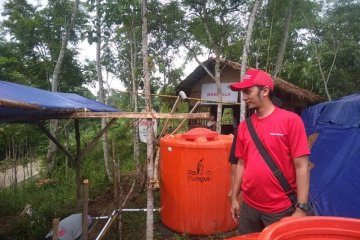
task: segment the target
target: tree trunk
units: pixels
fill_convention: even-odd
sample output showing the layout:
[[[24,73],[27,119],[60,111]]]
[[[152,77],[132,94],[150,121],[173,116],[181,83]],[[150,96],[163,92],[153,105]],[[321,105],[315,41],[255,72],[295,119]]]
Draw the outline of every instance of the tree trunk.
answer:
[[[131,57],[130,61],[131,67],[131,76],[132,84],[133,100],[132,98],[134,112],[138,112],[138,100],[136,78],[135,72],[136,70],[136,39],[134,25],[134,19],[132,19],[131,28],[130,39],[132,39],[130,43],[130,51]],[[134,142],[134,150],[133,148],[134,159],[136,166],[137,173],[137,177],[139,177],[141,171],[140,160],[140,156],[139,135],[139,129],[137,125],[134,128],[133,136]]]
[[[221,131],[221,127],[222,111],[222,96],[221,81],[220,76],[221,78],[220,61],[220,55],[219,50],[216,54],[215,71],[215,77],[217,92],[217,97],[218,101],[217,106],[217,113],[216,126],[216,130],[220,135]]]
[[[57,61],[53,72],[52,79],[52,91],[54,92],[58,92],[59,88],[59,78],[61,67],[64,57],[71,31],[74,27],[76,20],[78,11],[79,1],[80,0],[75,0],[74,3],[74,7],[72,15],[70,24],[66,27],[65,33],[62,42],[61,47]],[[47,155],[47,174],[51,174],[56,164],[55,161],[55,155],[57,148],[55,144],[50,140],[49,139],[49,143]],[[56,138],[56,132],[58,128],[58,120],[51,120],[50,123],[50,131],[52,135]]]
[[[246,70],[247,61],[249,52],[250,52],[249,48],[255,20],[257,9],[261,6],[262,0],[256,0],[254,4],[254,5],[253,9],[249,18],[248,28],[246,33],[246,37],[243,49],[242,59],[241,66],[240,77],[240,81],[242,81],[245,74]],[[246,112],[245,103],[242,98],[242,94],[240,91],[240,116],[239,120],[242,121],[244,120],[246,116]]]
[[[146,240],[152,240],[154,236],[154,228],[153,224],[154,220],[153,214],[154,200],[154,196],[153,191],[151,187],[149,187],[150,183],[153,182],[153,176],[154,168],[153,164],[154,135],[152,123],[152,118],[147,119],[148,123],[147,132],[147,177],[148,181],[147,194],[147,210],[146,233]],[[152,109],[151,105],[150,84],[149,66],[148,50],[148,38],[147,15],[147,11],[146,7],[147,1],[145,0],[141,0],[142,20],[142,44],[143,66],[143,73],[144,85],[145,99],[146,111],[150,113]]]
[[[221,125],[222,105],[222,92],[220,79],[221,75],[220,64],[220,53],[218,54],[216,54],[216,59],[214,69],[215,67],[215,75],[213,75],[211,71],[194,55],[194,57],[196,61],[199,65],[203,67],[203,68],[211,79],[213,79],[216,85],[217,93],[218,98],[217,99],[218,102],[217,107],[217,112],[216,127],[216,131],[219,133],[221,133]],[[191,51],[189,48],[188,49]]]
[[[291,10],[292,4],[291,6],[292,2],[291,0],[287,9],[284,27],[284,33],[282,41],[280,46],[279,49],[275,66],[272,73],[272,78],[275,82],[278,75],[281,71],[283,65],[283,61],[285,53],[286,47],[288,41],[289,33],[289,28],[291,19],[292,9]]]
[[[267,51],[266,64],[265,69],[267,72],[271,70],[271,66],[270,68],[271,62],[271,58],[270,54],[271,44],[272,35],[274,22],[274,15],[276,8],[276,1],[273,5],[273,7],[271,15],[271,22],[269,32],[268,42]]]
[[[100,55],[101,49],[102,36],[101,31],[101,19],[100,4],[100,0],[96,0],[96,31],[97,35],[96,52],[96,65],[97,75],[99,86],[99,98],[100,102],[105,104],[106,102],[103,79],[102,75],[101,62],[101,53]],[[111,183],[113,180],[112,175],[111,164],[109,164],[109,148],[107,132],[105,132],[102,137],[103,156],[104,160],[104,165],[108,179]],[[101,125],[102,129],[106,126],[107,122],[107,118],[102,118],[101,121]]]
[[[216,127],[216,131],[221,134],[221,129],[222,107],[222,96],[221,81],[220,76],[221,78],[220,61],[221,47],[223,44],[223,40],[225,39],[221,39],[221,43],[220,44],[216,46],[214,39],[209,28],[207,20],[208,18],[208,14],[206,6],[206,2],[202,7],[203,15],[204,13],[203,24],[205,29],[208,36],[209,41],[211,45],[215,51],[215,65],[214,67],[215,71],[214,76],[210,75],[214,80],[216,84],[217,94],[217,102],[218,100],[217,106]]]

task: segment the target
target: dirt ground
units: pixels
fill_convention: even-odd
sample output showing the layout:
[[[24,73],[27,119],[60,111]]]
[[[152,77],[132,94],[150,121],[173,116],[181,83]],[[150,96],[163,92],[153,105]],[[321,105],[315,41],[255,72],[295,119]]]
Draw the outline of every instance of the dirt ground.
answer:
[[[137,240],[145,239],[146,219],[146,212],[130,212],[122,214],[122,239]],[[163,240],[167,239],[172,240],[185,240],[189,239],[193,240],[218,239],[225,239],[229,237],[235,236],[235,232],[222,233],[210,236],[191,236],[179,233],[175,233],[163,225],[161,222],[159,212],[154,212],[154,240]],[[104,189],[99,196],[90,198],[89,201],[88,213],[91,217],[110,216],[111,214],[116,208],[113,201],[114,197],[113,189],[110,187]],[[125,208],[146,208],[146,193],[139,194],[139,190],[135,189],[132,196],[128,201]],[[93,220],[88,233],[88,240],[96,239],[108,220]],[[114,239],[118,239],[118,222],[114,221],[113,223],[102,239],[110,240]],[[1,229],[11,228],[10,224],[15,220],[16,216],[10,216],[9,218],[5,217],[0,218]],[[128,193],[131,184],[130,177],[128,177],[127,181],[123,181],[123,197]],[[157,191],[156,194],[155,207],[159,207],[159,195]]]
[[[154,229],[154,238],[158,240],[163,240],[167,239],[172,240],[184,240],[188,239],[193,240],[220,239],[225,239],[236,235],[236,231],[225,233],[217,234],[209,236],[191,236],[173,232],[162,224],[159,218],[159,214],[155,212]],[[104,194],[89,202],[89,216],[109,216],[115,208],[113,201],[113,192],[110,188],[104,192]],[[103,228],[107,220],[95,220],[92,226],[89,231],[89,239],[95,239],[99,234]],[[143,238],[135,237],[129,237],[128,228],[132,228],[135,226],[129,226],[125,218],[130,215],[124,214],[123,218],[122,231],[124,232],[123,239],[136,240],[146,239],[144,235]],[[118,234],[117,231],[117,222],[115,221],[112,226],[106,234],[103,239],[117,239]],[[133,198],[129,198],[129,202],[138,206],[146,206],[146,199],[139,197],[137,199]],[[137,231],[141,231],[145,233],[145,227],[146,213],[145,212],[136,214],[143,214],[142,223],[138,223]],[[132,208],[130,207],[124,207],[127,208]]]
[[[111,212],[115,209],[115,207],[113,203],[113,193],[111,190],[107,190],[103,195],[89,202],[89,214],[91,217],[108,216],[112,213]],[[93,220],[93,222],[92,226],[89,230],[89,239],[96,239],[96,238],[102,229],[106,222],[106,220]]]

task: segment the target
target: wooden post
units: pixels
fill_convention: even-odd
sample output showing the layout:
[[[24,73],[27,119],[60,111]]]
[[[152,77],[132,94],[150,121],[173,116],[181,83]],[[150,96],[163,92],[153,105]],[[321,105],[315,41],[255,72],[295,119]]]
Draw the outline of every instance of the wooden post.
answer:
[[[58,236],[59,222],[59,218],[54,218],[52,222],[53,228],[53,233],[52,240],[58,240]]]
[[[114,155],[114,150],[111,151],[113,151],[112,154],[113,154],[112,161],[113,179],[113,192],[114,204],[117,208],[119,200],[119,193],[118,189],[119,189],[118,183],[118,179],[117,170],[116,171],[117,166],[115,162]],[[112,141],[112,148],[114,148],[114,144]]]
[[[77,119],[74,120],[75,125],[75,129],[76,145],[76,155],[75,159],[76,173],[76,189],[77,203],[77,207],[80,208],[81,206],[81,198],[80,194],[81,182],[81,144],[80,139],[79,120]]]
[[[120,164],[116,162],[115,145],[113,140],[112,143],[112,159],[113,163],[114,179],[114,197],[115,197],[114,201],[115,207],[117,207],[119,211],[118,217],[117,220],[118,239],[121,240],[122,238],[122,221],[121,200],[122,198],[120,184],[121,179],[120,168]]]
[[[86,180],[83,180],[83,204],[82,223],[82,238],[83,240],[87,240],[88,238],[88,203],[89,187],[89,183],[88,179],[84,179]]]
[[[16,151],[16,147],[15,145],[14,138],[12,135],[12,142],[13,156],[14,176],[14,182],[13,182],[16,189],[18,181],[17,176],[17,155],[18,155]]]

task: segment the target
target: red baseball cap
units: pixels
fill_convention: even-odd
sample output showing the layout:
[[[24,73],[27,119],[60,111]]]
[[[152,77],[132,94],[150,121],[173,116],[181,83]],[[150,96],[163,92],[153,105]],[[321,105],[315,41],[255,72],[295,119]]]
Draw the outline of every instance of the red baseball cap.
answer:
[[[270,75],[266,72],[261,70],[255,69],[250,69],[248,70],[247,70],[243,79],[243,81],[236,83],[230,85],[231,90],[236,91],[240,91],[246,88],[249,88],[253,86],[268,86],[272,91],[274,87],[274,83]]]

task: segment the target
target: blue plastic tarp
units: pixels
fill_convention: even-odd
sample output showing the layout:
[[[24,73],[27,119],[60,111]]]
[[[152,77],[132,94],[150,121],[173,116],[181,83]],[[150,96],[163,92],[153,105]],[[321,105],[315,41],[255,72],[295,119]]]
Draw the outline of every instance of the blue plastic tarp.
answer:
[[[31,121],[35,116],[37,120],[42,118],[46,119],[55,118],[61,114],[62,116],[68,114],[78,111],[101,112],[116,112],[120,110],[101,103],[75,94],[69,93],[53,92],[4,81],[0,81],[0,101],[2,101],[0,105],[0,122],[24,122]],[[18,103],[22,104],[36,106],[32,109],[24,108],[20,106],[11,105],[5,104],[8,102]]]
[[[307,109],[302,113],[302,117],[308,134],[311,134],[316,131],[323,127],[344,128],[353,128],[351,127],[360,128],[360,93],[351,95],[336,100],[318,104]]]
[[[321,215],[330,216],[338,216],[360,218],[360,189],[358,185],[360,181],[360,94],[355,94],[332,101],[319,104],[306,109],[303,113],[302,116],[308,135],[316,132],[319,134],[311,150],[310,160],[314,163],[315,167],[311,170],[310,195],[316,211]]]

